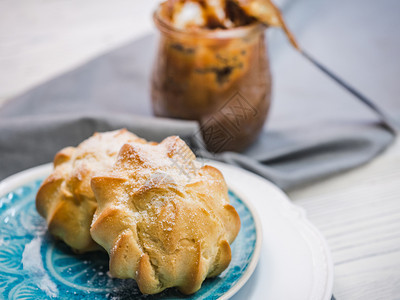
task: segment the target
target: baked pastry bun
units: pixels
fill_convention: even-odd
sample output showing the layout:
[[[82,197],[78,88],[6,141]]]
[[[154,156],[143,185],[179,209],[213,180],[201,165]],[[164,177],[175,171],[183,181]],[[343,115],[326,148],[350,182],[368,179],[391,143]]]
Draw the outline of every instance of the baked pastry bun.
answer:
[[[103,133],[96,133],[91,137],[83,142],[77,147],[68,147],[63,149],[57,153],[54,159],[54,169],[50,176],[43,182],[37,194],[36,201],[36,207],[38,212],[46,219],[50,233],[62,240],[77,252],[84,252],[98,249],[102,249],[92,239],[89,232],[92,218],[97,206],[96,200],[90,186],[90,181],[93,175],[108,168],[112,167],[116,160],[119,151],[123,144],[130,142],[142,143],[146,142],[124,129]]]
[[[110,272],[113,277],[135,279],[142,293],[153,294],[170,287],[176,287],[185,294],[190,294],[199,290],[203,281],[208,277],[218,276],[229,265],[231,258],[231,245],[240,230],[240,219],[235,209],[229,203],[226,183],[221,173],[213,167],[199,165],[190,149],[180,138],[172,136],[165,139],[159,145],[134,143],[126,144],[122,147],[114,167],[110,170],[92,178],[91,185],[98,203],[91,228],[91,234],[94,240],[108,251],[110,259]]]

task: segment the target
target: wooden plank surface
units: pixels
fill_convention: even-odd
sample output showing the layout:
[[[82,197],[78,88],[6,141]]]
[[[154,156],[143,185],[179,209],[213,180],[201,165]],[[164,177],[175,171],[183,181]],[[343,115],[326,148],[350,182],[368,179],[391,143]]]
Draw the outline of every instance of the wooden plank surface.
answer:
[[[290,198],[297,204],[305,208],[309,218],[320,230],[326,238],[331,249],[335,267],[335,274],[334,293],[337,299],[400,299],[400,139],[383,155],[367,165],[312,186],[294,191],[289,194]]]
[[[153,29],[153,24],[151,16],[159,0],[149,0],[143,1],[133,0],[101,1],[96,0],[42,1],[38,0],[24,1],[2,0],[0,4],[0,104],[5,100],[66,71],[70,70],[93,58],[145,34]]]

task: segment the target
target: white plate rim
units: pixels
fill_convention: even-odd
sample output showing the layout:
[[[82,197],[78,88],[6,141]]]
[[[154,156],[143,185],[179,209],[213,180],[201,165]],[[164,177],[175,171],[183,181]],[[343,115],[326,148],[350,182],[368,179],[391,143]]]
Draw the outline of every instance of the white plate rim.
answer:
[[[310,300],[318,299],[319,300],[329,300],[332,298],[334,277],[334,268],[332,259],[328,244],[321,233],[311,222],[307,217],[306,212],[303,208],[293,204],[288,196],[277,186],[268,180],[260,176],[238,167],[220,162],[210,160],[206,162],[224,171],[232,173],[237,173],[242,176],[246,176],[257,182],[261,185],[267,186],[269,190],[277,195],[279,203],[275,206],[280,212],[282,216],[286,215],[286,220],[292,223],[305,242],[310,243],[310,241],[305,239],[308,235],[314,235],[314,240],[318,240],[319,246],[318,251],[323,254],[325,262],[325,278],[315,276],[320,281],[315,283],[313,290],[314,292]],[[238,188],[230,185],[231,181],[227,180],[229,188],[240,197],[243,197],[243,193],[239,193]],[[314,272],[318,274],[316,270],[316,266],[313,266]]]

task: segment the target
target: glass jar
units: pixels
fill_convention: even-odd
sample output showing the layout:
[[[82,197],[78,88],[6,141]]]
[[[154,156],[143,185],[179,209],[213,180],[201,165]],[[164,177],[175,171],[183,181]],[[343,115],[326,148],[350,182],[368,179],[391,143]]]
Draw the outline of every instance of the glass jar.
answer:
[[[161,34],[158,49],[153,68],[151,90],[153,111],[155,116],[194,120],[199,121],[203,137],[208,150],[215,152],[228,151],[242,151],[252,143],[258,136],[266,119],[270,107],[271,95],[271,78],[264,37],[265,28],[262,24],[258,23],[231,29],[225,29],[186,31],[176,29],[162,19],[156,11],[154,15],[154,21]]]

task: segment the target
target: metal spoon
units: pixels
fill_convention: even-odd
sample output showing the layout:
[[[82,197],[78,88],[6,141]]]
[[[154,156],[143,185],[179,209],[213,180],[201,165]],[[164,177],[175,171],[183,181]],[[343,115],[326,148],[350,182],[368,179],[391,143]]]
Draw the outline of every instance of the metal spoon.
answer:
[[[384,127],[394,134],[397,133],[396,127],[390,117],[385,114],[374,102],[364,95],[322,64],[301,47],[300,47],[295,38],[285,23],[279,9],[269,0],[233,0],[246,14],[253,17],[267,26],[277,26],[282,28],[285,32],[292,46],[305,58],[331,79],[358,99],[376,113],[380,118]]]

